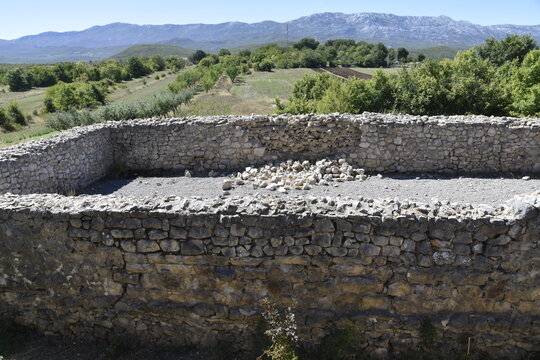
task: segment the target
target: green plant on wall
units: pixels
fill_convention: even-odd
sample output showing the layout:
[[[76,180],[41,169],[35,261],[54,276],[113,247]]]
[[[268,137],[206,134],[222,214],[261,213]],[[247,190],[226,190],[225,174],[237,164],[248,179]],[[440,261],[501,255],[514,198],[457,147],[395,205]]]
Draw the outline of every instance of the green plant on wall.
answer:
[[[265,333],[271,341],[271,345],[256,359],[287,360],[298,360],[298,356],[296,353],[296,349],[298,338],[296,334],[297,326],[294,314],[291,309],[281,310],[273,303],[266,298],[263,302],[264,310],[262,314],[267,326]]]

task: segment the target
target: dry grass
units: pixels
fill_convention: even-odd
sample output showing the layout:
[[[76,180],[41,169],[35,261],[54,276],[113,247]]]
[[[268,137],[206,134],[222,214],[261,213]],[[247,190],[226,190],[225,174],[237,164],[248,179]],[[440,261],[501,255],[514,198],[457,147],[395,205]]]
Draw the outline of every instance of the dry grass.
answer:
[[[201,93],[196,97],[191,105],[181,111],[181,115],[185,116],[194,115],[200,116],[227,115],[271,114],[276,111],[274,103],[276,98],[284,100],[291,94],[294,83],[305,75],[310,73],[311,69],[288,69],[284,70],[275,70],[271,72],[255,72],[250,75],[241,76],[234,85],[228,78],[223,77],[214,88],[207,93]]]

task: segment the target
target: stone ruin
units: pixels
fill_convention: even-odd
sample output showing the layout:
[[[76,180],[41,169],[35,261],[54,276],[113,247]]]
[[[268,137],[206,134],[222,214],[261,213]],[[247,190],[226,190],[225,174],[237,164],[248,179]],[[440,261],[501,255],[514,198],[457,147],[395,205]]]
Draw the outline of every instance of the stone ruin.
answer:
[[[365,113],[358,115],[215,117],[111,122],[66,131],[52,137],[14,146],[0,151],[0,315],[18,312],[17,320],[49,334],[101,339],[112,333],[129,334],[149,343],[211,347],[226,341],[246,350],[251,348],[263,298],[270,298],[280,306],[292,306],[297,317],[299,338],[305,344],[318,343],[335,328],[354,327],[362,334],[362,347],[382,358],[415,346],[421,321],[429,318],[446,347],[457,349],[464,334],[473,340],[473,347],[497,357],[517,358],[540,349],[540,193],[524,195],[490,208],[439,203],[425,204],[359,197],[322,198],[228,197],[209,199],[178,197],[65,196],[119,170],[201,174],[227,171],[240,173],[237,180],[252,181],[249,174],[242,178],[242,170],[293,160],[306,168],[324,159],[336,160],[329,166],[346,164],[345,177],[383,172],[434,173],[466,175],[512,173],[523,177],[540,175],[540,119],[493,118],[476,116],[430,117]]]

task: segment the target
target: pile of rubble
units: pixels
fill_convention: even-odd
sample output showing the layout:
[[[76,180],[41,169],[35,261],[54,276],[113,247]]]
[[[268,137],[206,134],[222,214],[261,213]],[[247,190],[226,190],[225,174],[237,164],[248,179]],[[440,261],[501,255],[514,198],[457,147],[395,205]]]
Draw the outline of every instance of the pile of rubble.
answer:
[[[341,182],[359,180],[364,180],[366,176],[363,169],[357,169],[347,163],[345,159],[333,160],[322,159],[313,164],[308,161],[301,162],[289,160],[285,162],[275,165],[270,164],[260,168],[247,167],[245,171],[241,173],[237,173],[234,178],[237,185],[242,185],[246,182],[251,183],[254,188],[261,188],[273,191],[287,192],[289,190],[309,190],[315,185],[319,185],[328,186],[335,182]],[[234,181],[225,181],[223,189],[228,191],[232,186]]]

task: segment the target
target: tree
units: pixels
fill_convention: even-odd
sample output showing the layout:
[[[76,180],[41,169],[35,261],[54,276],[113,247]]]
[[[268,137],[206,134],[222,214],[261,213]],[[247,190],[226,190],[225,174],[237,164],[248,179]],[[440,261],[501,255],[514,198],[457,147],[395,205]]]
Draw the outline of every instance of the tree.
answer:
[[[107,90],[105,86],[99,83],[91,82],[85,82],[63,83],[62,82],[50,88],[46,91],[44,102],[46,108],[48,112],[63,110],[80,109],[97,105],[101,105],[105,104]]]
[[[215,57],[210,55],[202,59],[198,62],[198,65],[204,67],[209,67],[218,63],[219,61],[220,60]]]
[[[407,62],[407,59],[409,55],[409,51],[406,49],[402,47],[401,47],[397,49],[397,57],[398,61],[403,62]]]
[[[157,71],[161,71],[165,70],[166,66],[166,64],[165,60],[161,55],[157,54],[151,57],[151,64],[152,70]]]
[[[31,80],[31,85],[37,87],[48,87],[56,84],[57,80],[52,68],[47,67],[43,66],[33,66],[29,71],[29,77]]]
[[[222,49],[219,51],[219,55],[220,57],[223,56],[231,55],[231,52],[227,49]]]
[[[27,80],[27,75],[19,68],[15,68],[15,69],[8,71],[6,75],[6,81],[11,91],[15,92],[19,92],[29,90],[31,87]]]
[[[249,49],[245,49],[238,52],[238,54],[239,57],[249,58],[251,55],[252,54],[250,50]]]
[[[497,66],[501,66],[506,62],[517,60],[520,64],[528,53],[533,50],[538,49],[538,45],[535,39],[530,35],[508,35],[507,37],[499,41],[493,38],[487,39],[485,43],[476,47],[476,52],[481,59],[488,60]]]
[[[304,38],[297,42],[292,45],[296,49],[301,50],[306,48],[314,50],[319,46],[319,42],[312,38]]]
[[[26,124],[26,120],[23,114],[16,102],[10,102],[7,107],[6,109],[6,113],[7,117],[10,121],[14,122],[20,125],[24,125]]]
[[[187,63],[184,59],[179,57],[179,56],[172,55],[168,57],[167,56],[166,63],[168,68],[173,71],[176,72],[184,68],[187,64]]]
[[[151,72],[148,68],[142,61],[139,57],[133,56],[128,59],[127,66],[127,68],[129,72],[133,78],[137,78],[148,75]]]
[[[426,58],[426,57],[423,53],[419,53],[417,56],[417,61],[419,62],[423,62]]]
[[[522,64],[518,70],[514,73],[514,77],[513,96],[514,100],[511,106],[512,112],[517,115],[534,116],[540,116],[540,50],[533,50],[524,59]]]
[[[309,68],[315,68],[320,67],[325,65],[325,60],[321,57],[319,53],[312,50],[306,49],[302,51],[301,51],[299,59],[300,62],[302,67]]]
[[[388,50],[382,43],[379,43],[374,46],[372,46],[371,50],[364,65],[368,67],[382,67],[386,66],[387,62]]]
[[[234,83],[239,74],[240,74],[241,70],[238,66],[234,65],[229,65],[225,70],[226,75],[230,78],[231,82]]]
[[[262,71],[271,72],[274,67],[274,64],[270,61],[265,59],[260,62],[255,64],[254,67],[255,71]]]
[[[198,64],[203,58],[207,57],[207,54],[202,50],[196,50],[190,57],[190,61],[195,64]]]
[[[122,66],[115,60],[109,60],[100,65],[99,69],[100,73],[100,79],[108,79],[115,82],[119,82],[123,80],[122,70]]]
[[[0,126],[4,127],[6,125],[10,122],[9,121],[8,119],[5,111],[4,108],[0,107]]]

